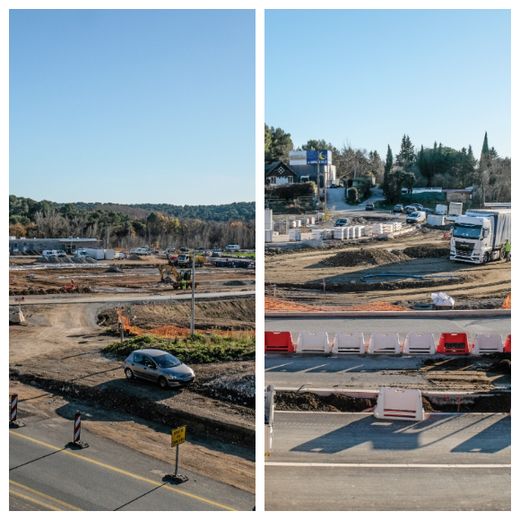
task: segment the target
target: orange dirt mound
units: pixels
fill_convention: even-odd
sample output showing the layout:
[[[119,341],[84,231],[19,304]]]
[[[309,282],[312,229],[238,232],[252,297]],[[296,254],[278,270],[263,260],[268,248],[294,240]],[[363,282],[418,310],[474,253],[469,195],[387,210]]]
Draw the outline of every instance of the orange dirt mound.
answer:
[[[166,338],[185,337],[190,336],[190,329],[173,325],[166,325],[149,329],[145,329],[131,324],[130,319],[125,315],[121,309],[117,309],[118,320],[126,334],[138,336],[145,335],[152,335]],[[196,333],[201,334],[216,334],[227,337],[237,337],[254,335],[254,331],[229,331],[214,329],[207,329],[205,330],[195,330]]]
[[[361,311],[406,311],[406,308],[386,302],[374,302],[361,305],[341,306],[320,306],[298,303],[294,303],[290,301],[269,297],[265,297],[265,310],[275,312],[308,312]]]

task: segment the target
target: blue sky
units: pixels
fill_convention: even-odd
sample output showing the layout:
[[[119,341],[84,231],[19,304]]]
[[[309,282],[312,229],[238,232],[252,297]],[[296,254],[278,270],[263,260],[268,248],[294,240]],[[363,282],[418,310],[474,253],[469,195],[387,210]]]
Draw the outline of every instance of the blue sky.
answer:
[[[56,201],[91,201],[128,203],[157,202],[180,204],[207,204],[254,200],[255,148],[254,11],[191,11],[16,10],[10,12],[10,194]]]
[[[377,149],[384,158],[389,143],[395,155],[399,150],[402,134],[407,133],[415,146],[432,146],[435,141],[459,149],[471,143],[478,158],[485,131],[488,132],[490,146],[494,146],[501,156],[510,156],[511,98],[510,85],[510,13],[503,10],[436,10],[280,11],[266,11],[266,123],[291,133],[295,147],[312,138],[324,138],[339,148],[345,144],[356,148]]]

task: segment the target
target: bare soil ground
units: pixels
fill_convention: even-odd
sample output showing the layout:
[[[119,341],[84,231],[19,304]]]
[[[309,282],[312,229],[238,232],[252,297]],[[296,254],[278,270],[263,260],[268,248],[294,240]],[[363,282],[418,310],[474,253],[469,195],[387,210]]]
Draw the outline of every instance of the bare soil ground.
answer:
[[[361,245],[336,247],[329,249],[295,251],[266,256],[266,291],[268,295],[299,303],[306,303],[314,305],[359,305],[377,302],[385,302],[409,308],[418,303],[429,303],[431,292],[446,292],[456,300],[456,308],[500,308],[511,287],[511,263],[499,261],[481,265],[475,265],[448,261],[448,242],[443,239],[443,231],[424,230],[406,237],[380,242],[368,242]]]
[[[187,291],[173,290],[170,284],[160,282],[159,265],[166,264],[166,260],[155,258],[131,261],[105,261],[92,264],[44,264],[22,257],[10,259],[10,294],[17,295],[66,293],[65,287],[73,280],[77,286],[76,292],[114,293],[139,292],[181,293]],[[254,269],[220,268],[206,266],[196,269],[197,291],[204,292],[228,290],[236,290],[239,286],[254,287]]]

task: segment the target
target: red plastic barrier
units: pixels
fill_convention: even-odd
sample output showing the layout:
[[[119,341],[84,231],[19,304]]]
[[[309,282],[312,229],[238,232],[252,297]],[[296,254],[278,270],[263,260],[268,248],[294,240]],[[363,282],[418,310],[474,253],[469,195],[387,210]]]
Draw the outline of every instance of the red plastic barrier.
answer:
[[[437,353],[450,354],[461,354],[459,355],[469,354],[471,351],[471,347],[469,343],[468,338],[466,333],[442,333],[440,337],[439,342],[437,348]]]
[[[286,352],[291,353],[295,352],[295,348],[292,339],[291,333],[287,331],[280,332],[276,331],[265,331],[265,352]]]
[[[505,340],[503,352],[506,353],[511,353],[511,334],[509,334]]]

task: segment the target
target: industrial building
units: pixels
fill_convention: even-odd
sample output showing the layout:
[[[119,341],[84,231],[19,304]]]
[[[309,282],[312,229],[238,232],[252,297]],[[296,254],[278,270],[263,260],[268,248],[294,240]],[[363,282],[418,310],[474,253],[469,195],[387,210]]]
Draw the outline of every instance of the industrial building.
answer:
[[[10,237],[9,242],[9,251],[11,255],[24,254],[32,254],[36,255],[40,254],[45,250],[53,250],[64,251],[68,254],[72,254],[79,248],[97,248],[100,241],[96,238],[45,238],[22,238]]]

